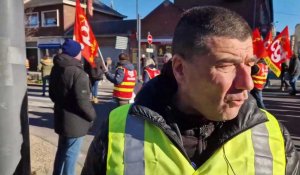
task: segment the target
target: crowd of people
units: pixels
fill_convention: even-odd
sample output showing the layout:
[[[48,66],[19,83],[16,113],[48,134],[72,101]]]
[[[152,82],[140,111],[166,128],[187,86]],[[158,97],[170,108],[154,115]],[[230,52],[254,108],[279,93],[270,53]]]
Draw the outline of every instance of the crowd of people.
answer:
[[[262,109],[266,109],[266,108],[263,101],[263,91],[265,88],[269,88],[271,86],[270,79],[270,74],[272,74],[264,59],[260,58],[254,66],[252,66],[251,70],[252,80],[253,78],[254,87],[250,92],[251,94],[256,100],[258,107]],[[300,62],[299,57],[297,54],[293,54],[288,64],[287,61],[282,63],[281,65],[280,84],[280,90],[283,91],[288,90],[290,86],[291,88],[289,94],[294,97],[297,93],[297,81],[300,75]]]
[[[80,43],[67,38],[62,46],[62,52],[51,59],[47,54],[42,61],[39,68],[42,72],[43,82],[43,95],[45,95],[47,82],[49,85],[49,95],[54,104],[54,125],[55,131],[58,135],[58,146],[54,166],[54,175],[73,174],[83,139],[97,116],[93,106],[99,102],[98,95],[99,82],[105,78],[114,84],[113,93],[113,98],[119,107],[111,111],[108,119],[101,128],[91,144],[82,172],[83,175],[106,174],[224,174],[269,174],[300,174],[300,168],[299,157],[287,130],[265,107],[262,94],[267,82],[269,69],[263,58],[257,59],[253,56],[252,35],[252,30],[244,19],[237,14],[225,8],[209,6],[195,7],[184,12],[175,29],[172,46],[172,54],[166,52],[162,60],[163,64],[161,71],[157,67],[157,60],[143,54],[140,60],[143,69],[141,80],[138,76],[137,72],[127,53],[120,53],[115,68],[110,57],[105,60],[105,65],[99,58],[95,59],[96,67],[91,67],[86,61],[83,66]],[[300,62],[297,54],[294,54],[289,63],[282,63],[281,84],[280,88],[283,92],[291,86],[290,95],[297,95],[296,83],[300,75]],[[136,83],[144,84],[139,91],[135,92]],[[134,96],[134,102],[130,103]]]
[[[299,158],[289,134],[285,127],[270,113],[266,111],[262,99],[262,91],[267,80],[268,68],[263,59],[258,60],[253,56],[252,35],[252,30],[244,19],[235,13],[226,9],[218,7],[198,7],[185,11],[175,30],[172,47],[173,51],[172,59],[167,62],[162,69],[161,74],[146,83],[137,95],[133,104],[124,104],[111,112],[108,119],[92,142],[81,174],[144,174],[148,173],[155,174],[299,174]],[[149,64],[143,64],[145,68]],[[144,56],[143,60],[148,60]]]

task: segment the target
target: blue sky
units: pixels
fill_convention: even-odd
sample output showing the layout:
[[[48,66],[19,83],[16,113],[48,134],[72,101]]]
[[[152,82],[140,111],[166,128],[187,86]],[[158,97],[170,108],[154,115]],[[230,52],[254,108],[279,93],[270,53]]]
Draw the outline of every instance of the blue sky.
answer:
[[[129,17],[125,19],[136,19],[136,0],[100,0],[102,2],[107,5],[110,5],[112,1],[113,1],[114,7],[114,9],[121,13],[122,14],[127,16]],[[142,18],[144,17],[159,5],[165,0],[138,0],[139,4],[139,14],[140,14]],[[172,0],[171,0],[171,2],[175,2]]]
[[[281,31],[287,24],[289,27],[289,33],[292,34],[294,33],[295,25],[300,22],[300,0],[273,0],[274,20],[275,26],[277,31]],[[110,5],[112,1],[115,9],[116,10],[122,14],[128,16],[127,20],[128,19],[136,19],[136,0],[101,0],[101,2],[105,3],[106,5]],[[149,13],[161,3],[164,1],[162,0],[138,0],[139,2],[139,12],[142,18],[146,16]]]
[[[300,23],[300,0],[273,0],[274,20],[274,21],[276,28],[277,31],[281,31],[287,24],[289,27],[289,33],[292,34],[294,33],[295,28],[296,24]]]

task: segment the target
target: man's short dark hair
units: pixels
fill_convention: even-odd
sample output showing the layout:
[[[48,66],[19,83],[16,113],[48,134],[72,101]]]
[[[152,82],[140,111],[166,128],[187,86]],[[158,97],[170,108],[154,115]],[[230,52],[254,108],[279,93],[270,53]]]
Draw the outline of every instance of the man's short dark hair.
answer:
[[[173,55],[178,54],[185,59],[191,59],[195,55],[200,54],[204,54],[209,52],[209,48],[205,45],[206,38],[214,36],[221,37],[226,37],[243,41],[247,40],[251,35],[252,31],[248,24],[241,16],[234,12],[227,9],[221,7],[211,6],[201,6],[192,8],[184,12],[180,20],[175,29],[173,40]]]
[[[129,56],[125,53],[121,53],[120,55],[119,53],[119,60],[129,60]]]

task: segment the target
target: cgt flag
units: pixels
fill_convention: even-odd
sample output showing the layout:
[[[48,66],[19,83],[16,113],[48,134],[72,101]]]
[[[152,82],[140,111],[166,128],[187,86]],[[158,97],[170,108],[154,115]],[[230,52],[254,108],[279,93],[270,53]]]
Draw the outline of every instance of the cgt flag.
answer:
[[[78,0],[76,0],[76,12],[75,17],[74,34],[75,40],[80,43],[83,49],[82,50],[82,54],[83,56],[92,67],[96,67],[95,61],[94,59],[97,54],[98,48],[99,47],[94,35],[92,31],[85,15],[84,12],[80,6],[80,1]]]
[[[267,56],[267,54],[266,50],[264,46],[264,43],[262,39],[259,31],[258,28],[255,28],[252,35],[253,39],[252,37],[253,45],[253,50],[254,56],[255,54],[258,59],[260,58],[263,58]]]
[[[278,78],[280,76],[281,72],[281,63],[287,61],[285,60],[290,59],[291,55],[290,41],[289,38],[288,27],[285,27],[283,31],[276,37],[270,46],[269,46],[267,51],[269,56],[266,58],[265,59],[266,62],[270,68],[275,74]]]

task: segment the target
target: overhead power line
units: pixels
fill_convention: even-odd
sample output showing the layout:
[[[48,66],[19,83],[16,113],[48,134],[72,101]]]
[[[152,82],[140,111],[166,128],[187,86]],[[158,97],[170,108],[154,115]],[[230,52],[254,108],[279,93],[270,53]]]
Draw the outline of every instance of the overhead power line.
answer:
[[[300,16],[300,14],[293,13],[289,13],[285,12],[275,11],[274,13],[283,15],[296,16]]]

